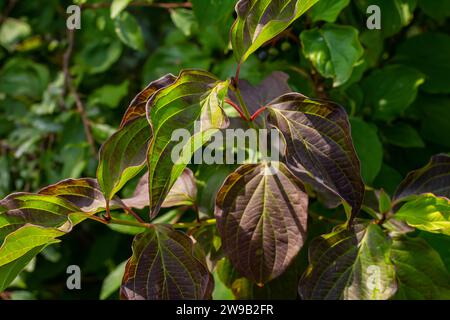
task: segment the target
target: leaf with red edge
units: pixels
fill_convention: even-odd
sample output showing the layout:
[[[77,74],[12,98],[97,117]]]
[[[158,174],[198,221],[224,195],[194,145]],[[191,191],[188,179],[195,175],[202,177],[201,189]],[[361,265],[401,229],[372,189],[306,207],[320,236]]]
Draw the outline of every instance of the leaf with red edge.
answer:
[[[241,166],[226,179],[217,195],[215,215],[217,219],[217,226],[222,239],[223,250],[240,273],[256,283],[263,284],[281,275],[291,263],[303,245],[306,237],[308,198],[302,184],[286,167],[283,163],[271,162],[273,163],[249,164]]]
[[[167,225],[156,225],[146,232],[136,236],[133,242],[133,254],[127,263],[121,289],[121,298],[129,300],[193,300],[210,299],[213,287],[213,279],[204,263],[196,253],[191,239],[183,233],[178,231]]]
[[[410,172],[406,178],[400,184],[394,195],[394,200],[399,201],[413,195],[418,195],[428,193],[432,193],[437,196],[450,198],[450,156],[444,154],[440,154],[432,157],[430,161],[427,165],[420,169]]]
[[[268,105],[269,115],[268,120],[270,124],[280,130],[286,143],[286,148],[284,156],[288,168],[303,182],[309,184],[325,197],[330,205],[337,205],[340,199],[343,202],[350,220],[359,212],[364,194],[364,184],[361,176],[360,163],[353,145],[348,117],[344,109],[340,106],[331,102],[311,99],[297,93],[290,93],[277,98]]]

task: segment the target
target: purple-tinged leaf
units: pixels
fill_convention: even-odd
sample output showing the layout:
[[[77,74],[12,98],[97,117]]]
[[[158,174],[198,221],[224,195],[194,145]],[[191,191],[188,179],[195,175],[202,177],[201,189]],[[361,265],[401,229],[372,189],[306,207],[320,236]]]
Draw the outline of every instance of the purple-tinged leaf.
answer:
[[[238,62],[242,63],[254,52],[266,42],[273,38],[289,27],[290,24],[297,19],[319,0],[241,0],[236,5],[235,9],[237,16],[231,30],[231,41],[235,56]]]
[[[337,205],[342,199],[350,220],[358,213],[364,196],[364,186],[360,171],[360,164],[353,145],[348,117],[344,109],[339,105],[326,101],[314,100],[297,93],[290,93],[277,98],[268,105],[269,115],[268,121],[273,126],[280,130],[286,143],[285,160],[290,171],[305,183],[309,184],[325,197],[330,205]],[[348,212],[348,206],[351,206],[351,213]]]
[[[83,178],[81,179],[67,179],[52,185],[46,187],[40,190],[38,193],[43,195],[56,196],[65,199],[77,207],[84,212],[93,213],[104,210],[106,206],[106,201],[96,180],[91,178]]]
[[[74,223],[71,219],[71,215],[78,213],[82,216],[82,212],[78,207],[66,200],[55,196],[37,194],[23,193],[14,193],[0,201],[0,241],[8,234],[26,225],[31,225],[48,228],[54,228],[66,232],[70,231]]]
[[[397,287],[396,283],[394,266],[390,260],[391,248],[391,241],[377,224],[355,224],[350,231],[341,225],[336,231],[319,237],[313,240],[309,248],[309,265],[299,284],[299,293],[304,300],[335,300],[339,299],[352,300],[382,300],[389,299],[395,292]]]
[[[133,242],[133,254],[127,263],[121,289],[121,298],[129,300],[195,300],[210,299],[213,287],[213,279],[204,263],[196,253],[191,238],[167,225],[156,225],[151,229],[136,236]]]
[[[146,117],[146,105],[148,101],[154,93],[161,89],[170,85],[177,79],[173,74],[168,74],[154,81],[153,81],[145,88],[139,93],[135,97],[130,104],[123,117],[121,123],[120,128],[124,127],[126,123],[136,118],[142,117]]]
[[[263,284],[283,273],[298,253],[304,243],[306,237],[308,197],[304,190],[302,183],[289,171],[283,163],[263,163],[259,164],[249,164],[241,166],[226,179],[217,196],[215,213],[217,220],[217,226],[222,239],[223,250],[240,273],[256,283]]]
[[[250,113],[252,114],[260,108],[264,106],[274,99],[284,94],[292,92],[292,91],[288,84],[289,75],[283,72],[276,71],[267,76],[258,86],[254,86],[249,82],[243,79],[239,80],[239,89],[243,99]],[[239,100],[231,89],[228,96],[237,104],[239,104]]]
[[[178,178],[166,197],[162,205],[162,207],[187,206],[191,206],[196,202],[197,192],[197,188],[195,183],[195,179],[192,172],[189,168],[185,168],[182,174]],[[135,190],[134,195],[130,198],[124,199],[123,202],[129,207],[141,209],[149,206],[148,176],[148,171],[141,178]]]
[[[444,154],[440,154],[432,157],[430,161],[427,165],[420,169],[410,172],[407,176],[401,183],[395,193],[394,197],[394,201],[398,202],[412,195],[418,195],[426,193],[432,193],[437,196],[450,198],[450,156]]]

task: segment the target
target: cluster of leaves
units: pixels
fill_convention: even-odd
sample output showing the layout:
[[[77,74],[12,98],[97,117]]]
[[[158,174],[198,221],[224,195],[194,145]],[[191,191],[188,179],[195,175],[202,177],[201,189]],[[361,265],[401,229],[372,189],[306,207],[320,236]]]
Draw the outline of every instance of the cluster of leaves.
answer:
[[[288,298],[321,299],[450,299],[450,219],[450,157],[442,152],[449,151],[449,85],[447,75],[450,53],[447,19],[450,9],[446,1],[402,0],[351,1],[305,0],[239,0],[176,2],[169,6],[170,23],[161,23],[156,30],[166,35],[155,41],[151,25],[129,0],[116,0],[106,6],[100,1],[82,1],[82,29],[76,32],[76,50],[69,76],[52,59],[66,48],[64,18],[53,24],[50,19],[65,7],[51,1],[37,20],[7,17],[0,28],[1,59],[6,61],[0,72],[0,111],[5,119],[7,139],[2,139],[2,190],[16,189],[27,191],[11,194],[0,201],[0,292],[12,284],[21,286],[19,274],[41,251],[51,262],[53,245],[78,224],[87,225],[85,232],[96,230],[86,220],[101,222],[121,234],[134,235],[131,258],[114,263],[100,293],[105,299],[119,289],[122,299]],[[259,161],[241,165],[185,165],[195,152],[225,128],[277,128],[285,142],[280,162]],[[115,131],[105,123],[117,121],[114,110],[138,86],[133,72],[142,70],[142,82],[149,83],[131,102]],[[173,162],[170,156],[178,142],[170,140],[173,131],[182,128],[193,134],[180,151],[181,162]],[[381,7],[381,30],[366,30],[366,8],[373,3]],[[87,90],[98,82],[103,84],[90,93],[87,102],[88,129],[77,102],[77,90]],[[107,236],[99,240],[88,259],[114,245]],[[95,179],[78,177],[95,175],[96,162],[90,158],[89,149],[102,142]],[[28,3],[11,11],[18,17],[28,17],[36,5]],[[67,75],[75,80],[75,92],[66,93]],[[39,186],[65,177],[72,177],[30,194]],[[103,85],[116,75],[123,82]],[[96,141],[88,145],[88,137],[90,129]],[[152,22],[167,19],[155,13]],[[99,259],[112,259],[108,250]],[[152,52],[142,68],[141,63],[148,52]],[[29,58],[50,60],[42,64]]]

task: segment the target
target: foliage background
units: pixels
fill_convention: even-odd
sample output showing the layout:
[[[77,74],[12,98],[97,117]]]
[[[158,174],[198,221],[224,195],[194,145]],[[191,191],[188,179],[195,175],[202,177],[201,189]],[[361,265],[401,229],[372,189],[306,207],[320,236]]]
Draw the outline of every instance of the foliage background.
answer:
[[[110,11],[110,3],[103,1],[73,1],[83,6],[80,30],[76,31],[69,67],[75,93],[65,85],[64,58],[70,44],[66,27],[66,9],[72,2],[54,0],[22,1],[0,0],[0,198],[17,190],[33,192],[44,186],[69,177],[95,176],[97,160],[93,153],[116,129],[129,102],[148,82],[168,73],[177,74],[183,68],[203,68],[223,79],[235,75],[235,60],[230,50],[228,32],[234,18],[234,0],[191,0],[192,8],[161,8],[154,5],[134,5],[125,0],[115,1],[115,9]],[[362,164],[362,172],[366,185],[385,189],[390,195],[408,171],[424,166],[433,154],[450,152],[450,23],[450,3],[445,0],[321,0],[316,6],[279,36],[265,45],[243,65],[240,77],[256,85],[275,70],[288,73],[291,88],[308,96],[326,98],[339,102],[346,108],[351,118],[353,140]],[[113,232],[101,225],[86,221],[64,239],[64,243],[46,248],[1,297],[16,299],[78,299],[117,298],[116,285],[124,261],[130,256],[131,234]],[[66,267],[72,264],[80,265],[83,275],[81,291],[66,289]],[[366,8],[371,4],[378,4],[382,11],[382,30],[366,29]],[[450,247],[435,240],[440,235],[422,234],[430,244],[440,243],[436,248],[450,271]],[[277,298],[276,282],[270,290],[253,290],[253,296]],[[232,298],[231,291],[219,285],[215,292],[215,298]],[[330,232],[318,218],[313,233],[318,234]],[[306,256],[303,249],[294,269],[304,270]],[[334,213],[316,206],[312,208],[332,220]],[[249,289],[244,284],[233,294],[244,298]],[[128,7],[117,14],[120,3]],[[82,102],[83,111],[77,103],[77,95]],[[122,192],[132,193],[131,185]]]

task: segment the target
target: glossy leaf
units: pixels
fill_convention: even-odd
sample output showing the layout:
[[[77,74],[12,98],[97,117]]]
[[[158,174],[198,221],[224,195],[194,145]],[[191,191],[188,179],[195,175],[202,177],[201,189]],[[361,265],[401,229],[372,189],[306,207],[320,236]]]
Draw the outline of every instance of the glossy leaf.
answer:
[[[286,142],[285,158],[288,168],[302,181],[311,185],[322,195],[327,199],[330,205],[337,205],[340,199],[352,207],[350,218],[356,215],[361,205],[364,193],[364,186],[360,173],[360,165],[352,142],[348,118],[344,109],[340,106],[330,102],[310,99],[300,94],[293,93],[284,95],[271,102],[268,107],[270,112],[269,123],[280,130]]]
[[[256,283],[262,284],[281,275],[289,265],[302,247],[306,236],[308,199],[302,184],[286,167],[283,163],[274,163],[249,164],[241,166],[226,179],[217,196],[215,213],[217,220],[217,226],[222,239],[223,250],[240,273]]]
[[[31,225],[27,225],[7,235],[4,239],[0,249],[0,267],[8,264],[22,257],[36,248],[47,245],[59,242],[56,238],[65,234],[64,232],[54,228],[47,228]],[[39,252],[33,252],[37,254]]]
[[[100,151],[99,164],[97,171],[97,178],[105,197],[109,200],[131,179],[139,173],[145,166],[148,146],[151,138],[151,129],[146,118],[146,104],[155,92],[173,83],[175,77],[171,75],[167,75],[157,80],[152,82],[134,98],[123,117],[119,130],[104,143]]]
[[[450,156],[443,154],[433,156],[429,163],[422,168],[412,172],[402,181],[397,190],[394,197],[394,200],[399,201],[411,195],[417,195],[425,193],[432,193],[435,195],[450,198]]]
[[[228,126],[228,120],[222,110],[223,99],[228,89],[226,83],[217,80],[214,76],[207,72],[196,70],[186,70],[181,72],[175,82],[169,86],[159,91],[152,97],[147,105],[147,116],[152,126],[153,136],[148,152],[150,213],[152,217],[156,216],[167,194],[190,160],[195,151],[201,147],[217,130]],[[186,141],[172,140],[172,133],[178,129],[190,134]],[[175,155],[176,159],[172,159],[174,150],[176,146],[181,147],[179,153]]]
[[[392,247],[392,260],[396,267],[396,273],[398,284],[398,291],[394,298],[398,299],[418,300],[429,299],[450,299],[450,276],[438,253],[422,239],[415,238],[402,237],[394,240]]]
[[[156,225],[155,227],[142,234],[136,236],[133,242],[133,254],[126,266],[121,291],[121,299],[136,300],[158,300],[181,299],[186,300],[209,299],[212,293],[213,285],[212,277],[205,265],[195,255],[192,241],[188,236],[165,225]]]
[[[310,264],[299,284],[299,291],[302,299],[315,300],[343,299],[356,300],[382,300],[390,298],[396,291],[395,273],[394,266],[389,260],[391,252],[391,242],[380,227],[374,224],[364,225],[359,224],[354,226],[353,230],[340,229],[315,239],[311,244],[309,250],[309,256]]]
[[[43,250],[48,244],[43,244],[45,245],[38,246],[32,249],[17,259],[4,265],[0,266],[0,292],[4,291],[14,280],[21,271],[31,262],[33,258]]]
[[[437,197],[431,194],[423,194],[414,199],[407,202],[395,213],[395,218],[404,221],[409,225],[418,229],[434,233],[441,233],[450,236],[450,199]]]
[[[0,240],[4,238],[7,234],[24,226],[30,224],[37,226],[49,228],[55,228],[61,231],[70,231],[76,219],[75,214],[79,212],[82,217],[81,209],[64,199],[53,196],[35,194],[19,193],[11,195],[0,201]],[[74,216],[74,221],[70,217]]]
[[[237,14],[237,18],[234,23],[231,30],[231,41],[235,56],[238,62],[242,63],[254,52],[266,42],[270,40],[279,34],[317,2],[318,0],[240,0],[236,5],[235,9]]]
[[[135,176],[145,167],[146,153],[151,136],[151,129],[145,117],[141,117],[133,120],[127,123],[121,128],[103,144],[100,153],[99,165],[97,173],[97,179],[108,201],[131,179]]]
[[[345,83],[350,79],[354,67],[363,54],[363,49],[359,41],[357,29],[349,26],[343,26],[331,24],[326,24],[321,29],[317,28],[310,30],[302,31],[301,38],[304,55],[309,59],[320,74],[327,78],[332,78],[334,87],[340,86]]]

